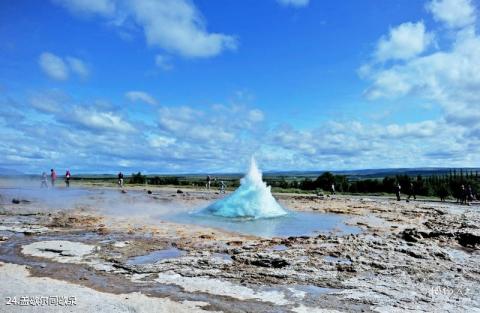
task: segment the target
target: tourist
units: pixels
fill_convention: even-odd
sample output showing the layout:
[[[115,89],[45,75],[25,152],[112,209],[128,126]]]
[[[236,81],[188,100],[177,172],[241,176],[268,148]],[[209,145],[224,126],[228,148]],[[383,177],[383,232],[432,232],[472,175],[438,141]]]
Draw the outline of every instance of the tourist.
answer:
[[[225,193],[226,185],[222,179],[220,182],[220,193]]]
[[[467,188],[467,200],[468,202],[472,202],[474,200],[473,193],[471,185],[468,185]]]
[[[400,195],[401,189],[401,185],[398,183],[395,189],[395,190],[397,201],[400,201],[401,200]]]
[[[460,194],[459,192],[460,200],[460,204],[467,204],[467,192],[464,185],[462,184],[460,188]]]
[[[331,188],[331,194],[333,195],[337,194],[335,192],[335,185],[336,184],[332,183]]]
[[[69,170],[67,169],[65,176],[65,181],[67,189],[68,188],[70,187],[70,181],[71,175]]]
[[[206,182],[206,189],[209,190],[210,190],[211,182],[211,176],[209,175],[207,175]]]
[[[54,169],[51,169],[51,173],[50,175],[51,181],[51,185],[53,189],[55,186],[55,180],[56,182],[57,175]]]
[[[119,188],[123,188],[124,184],[124,176],[122,172],[119,172],[118,175],[118,185],[121,187]]]
[[[409,193],[406,201],[409,202],[410,199],[413,195],[414,200],[416,200],[416,196],[414,184],[411,181],[410,186],[410,187],[408,191]]]
[[[47,180],[47,176],[46,172],[43,172],[41,178],[41,188],[48,188]]]

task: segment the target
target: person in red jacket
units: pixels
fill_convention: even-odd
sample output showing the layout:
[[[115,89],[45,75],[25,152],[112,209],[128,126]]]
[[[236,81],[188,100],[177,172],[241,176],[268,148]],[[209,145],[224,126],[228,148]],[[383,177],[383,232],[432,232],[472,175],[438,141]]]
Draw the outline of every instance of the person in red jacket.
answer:
[[[55,186],[55,182],[57,177],[56,173],[54,169],[51,169],[51,176],[50,174],[51,180],[51,185],[53,189]]]

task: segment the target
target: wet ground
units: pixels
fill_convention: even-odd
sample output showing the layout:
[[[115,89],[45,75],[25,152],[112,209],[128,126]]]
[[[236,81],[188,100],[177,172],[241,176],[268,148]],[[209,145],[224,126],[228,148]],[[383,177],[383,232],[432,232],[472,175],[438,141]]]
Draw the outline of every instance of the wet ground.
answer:
[[[128,189],[126,195],[111,188],[62,190],[50,193],[21,191],[2,188],[0,194],[0,276],[2,280],[0,312],[85,312],[101,306],[105,312],[200,312],[207,311],[242,312],[480,312],[480,207],[432,202],[397,202],[387,198],[374,198],[349,197],[323,198],[307,195],[275,195],[282,205],[293,210],[289,220],[260,224],[255,221],[218,221],[206,223],[191,221],[200,217],[188,214],[222,196],[211,192],[188,190],[178,193],[176,189]],[[63,308],[52,306],[35,307],[6,304],[5,297],[44,296],[76,295],[77,305]]]

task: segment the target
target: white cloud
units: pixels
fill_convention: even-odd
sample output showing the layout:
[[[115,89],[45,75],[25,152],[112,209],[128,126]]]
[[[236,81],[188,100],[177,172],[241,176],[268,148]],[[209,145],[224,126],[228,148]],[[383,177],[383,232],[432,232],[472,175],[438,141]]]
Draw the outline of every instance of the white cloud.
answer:
[[[223,51],[236,48],[236,41],[233,37],[219,33],[210,33],[206,31],[205,23],[202,17],[196,8],[191,2],[184,0],[165,0],[161,1],[147,0],[140,1],[131,1],[131,6],[135,20],[143,27],[148,45],[157,46],[173,53],[177,53],[183,56],[190,57],[209,57],[217,55]]]
[[[375,56],[379,61],[384,61],[392,59],[409,59],[418,55],[425,51],[426,48],[432,43],[433,35],[425,31],[425,26],[423,22],[412,23],[408,22],[400,25],[390,30],[389,35],[381,38],[377,45]]]
[[[69,75],[69,70],[66,64],[63,59],[49,52],[45,52],[40,55],[39,60],[39,64],[41,68],[44,72],[46,74],[51,78],[57,80],[67,80]]]
[[[48,52],[45,52],[40,55],[39,60],[39,64],[41,69],[51,78],[57,80],[68,80],[70,72],[76,73],[79,77],[84,78],[88,77],[89,73],[89,70],[85,63],[80,59],[73,57],[69,57],[63,58],[52,53]]]
[[[66,60],[68,63],[72,72],[76,73],[78,75],[82,78],[87,78],[89,75],[89,70],[86,64],[81,60],[77,58],[73,57],[66,57]]]
[[[64,7],[74,14],[78,14],[82,15],[89,14],[97,14],[110,16],[110,15],[114,14],[116,7],[114,0],[51,0],[55,3]]]
[[[88,108],[79,106],[75,106],[71,111],[68,116],[66,115],[62,117],[63,121],[66,123],[75,123],[88,129],[113,131],[122,133],[126,131],[126,133],[135,131],[135,128],[128,122],[118,115],[117,115],[112,112],[105,112],[99,111],[94,108]]]
[[[154,135],[149,138],[149,142],[152,148],[162,148],[167,147],[175,143],[177,139],[170,137],[158,135]]]
[[[168,52],[191,58],[216,56],[226,50],[234,50],[237,46],[237,41],[233,36],[207,31],[205,21],[201,14],[192,2],[188,0],[164,0],[160,1],[152,0],[100,1],[60,0],[56,2],[73,12],[96,14],[107,18],[110,24],[121,28],[123,33],[127,28],[126,26],[133,21],[143,30],[148,45],[160,48]]]
[[[309,0],[278,0],[276,1],[282,5],[286,6],[299,7],[304,7],[308,6],[309,2]]]
[[[173,65],[172,65],[169,57],[164,55],[158,54],[155,57],[155,65],[160,68],[166,71],[173,69]]]
[[[135,102],[140,101],[151,105],[155,105],[157,104],[157,100],[154,97],[147,93],[142,91],[130,91],[125,94],[126,98],[132,102]]]
[[[264,115],[262,111],[258,109],[254,109],[249,111],[249,117],[250,121],[255,123],[260,122],[264,120]]]
[[[434,19],[445,24],[448,28],[459,28],[467,26],[473,24],[476,20],[476,15],[475,8],[471,0],[433,0],[426,5],[427,10],[432,13]]]
[[[427,137],[431,137],[435,135],[438,130],[438,126],[436,122],[429,120],[416,123],[409,123],[401,125],[397,124],[393,124],[387,125],[385,129],[384,136],[392,138],[409,137],[420,138]]]
[[[30,103],[32,107],[41,112],[46,113],[60,113],[63,109],[63,104],[66,100],[66,97],[62,93],[54,91],[49,91],[51,92],[36,93],[30,97]]]

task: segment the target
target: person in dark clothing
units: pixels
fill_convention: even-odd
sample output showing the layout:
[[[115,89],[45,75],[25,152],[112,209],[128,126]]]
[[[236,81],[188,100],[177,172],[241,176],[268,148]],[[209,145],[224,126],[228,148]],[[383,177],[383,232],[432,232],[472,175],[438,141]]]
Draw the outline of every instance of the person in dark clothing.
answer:
[[[206,189],[209,190],[210,190],[211,184],[211,177],[209,174],[206,179]]]
[[[409,202],[410,199],[413,195],[414,200],[416,200],[416,196],[414,184],[411,182],[410,184],[409,193],[406,201]]]
[[[118,175],[118,184],[122,189],[124,185],[124,174],[121,172],[119,172]]]
[[[399,184],[398,183],[395,189],[395,192],[397,200],[397,201],[401,201],[400,195],[401,189],[401,185]]]
[[[70,181],[71,175],[69,170],[67,170],[65,176],[65,181],[67,189],[69,186],[70,188]]]

